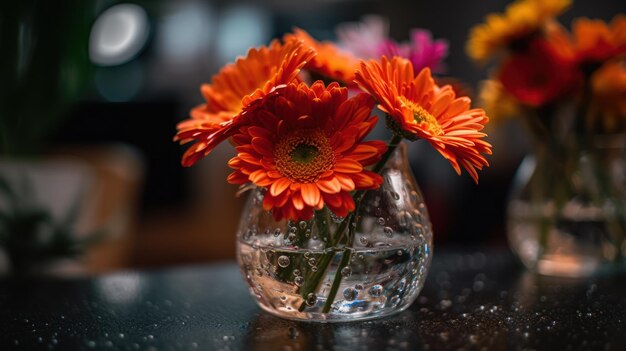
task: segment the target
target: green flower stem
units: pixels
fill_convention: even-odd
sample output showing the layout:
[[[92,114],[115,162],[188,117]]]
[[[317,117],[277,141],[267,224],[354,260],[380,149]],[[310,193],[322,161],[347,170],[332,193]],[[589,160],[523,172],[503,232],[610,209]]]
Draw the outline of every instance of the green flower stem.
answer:
[[[316,226],[318,230],[318,235],[320,240],[324,242],[329,242],[330,238],[330,225],[331,221],[330,219],[329,210],[325,207],[320,210],[316,210],[314,213]]]
[[[324,306],[323,305],[322,313],[328,313],[331,308],[338,290],[343,276],[342,271],[343,267],[346,267],[349,263],[352,256],[352,248],[345,247],[342,254],[342,258],[339,264],[337,271],[336,271],[333,283],[327,299]]]
[[[350,255],[348,251],[352,246],[354,235],[356,216],[362,200],[366,192],[361,190],[356,192],[352,195],[355,202],[355,210],[344,219],[335,232],[330,241],[332,250],[323,256],[318,263],[318,271],[313,273],[305,282],[305,284],[301,290],[301,295],[305,302],[310,293],[317,290],[322,278],[325,274],[329,264],[335,256],[335,252],[334,248],[343,241],[346,231],[346,227],[348,227],[348,234],[343,254],[335,275],[332,286],[322,311],[322,313],[327,313],[330,309],[334,300],[342,279],[341,270],[349,264]],[[374,167],[372,171],[379,174],[399,144],[402,140],[402,136],[398,135],[394,135],[388,144],[388,148],[379,161]],[[299,308],[300,313],[305,310],[307,304],[303,301]]]
[[[615,208],[616,215],[606,219],[608,229],[610,236],[609,240],[611,241],[615,249],[615,255],[611,258],[615,262],[622,260],[621,249],[625,239],[626,228],[624,226],[624,217],[626,213],[623,205],[621,201],[612,201]],[[592,191],[593,200],[597,206],[602,207],[605,199],[615,199],[615,190],[611,185],[610,177],[604,172],[604,168],[599,165],[594,154],[589,153],[588,157],[593,175],[597,182],[597,191]]]

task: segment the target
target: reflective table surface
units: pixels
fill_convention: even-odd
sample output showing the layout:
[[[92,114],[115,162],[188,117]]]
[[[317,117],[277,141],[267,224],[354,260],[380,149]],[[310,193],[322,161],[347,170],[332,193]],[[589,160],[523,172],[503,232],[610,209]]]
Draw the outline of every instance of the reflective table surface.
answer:
[[[385,319],[353,323],[315,324],[282,320],[261,311],[251,297],[235,263],[215,264],[147,272],[127,272],[90,278],[61,279],[0,280],[0,349],[47,350],[101,349],[112,350],[432,350],[524,350],[528,349],[547,350],[626,350],[626,277],[622,275],[597,277],[581,280],[537,276],[524,270],[509,252],[437,251],[425,287],[417,301],[406,311]]]

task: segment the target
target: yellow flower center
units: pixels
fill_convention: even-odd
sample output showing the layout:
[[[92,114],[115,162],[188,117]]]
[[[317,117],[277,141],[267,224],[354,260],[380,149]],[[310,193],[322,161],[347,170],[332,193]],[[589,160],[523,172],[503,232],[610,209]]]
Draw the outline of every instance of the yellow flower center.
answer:
[[[276,159],[276,166],[279,172],[284,176],[295,182],[304,183],[313,183],[319,180],[320,176],[325,172],[332,169],[335,164],[335,160],[333,150],[328,139],[321,130],[317,129],[311,130],[297,130],[281,138],[274,148],[274,156]]]
[[[406,108],[407,107],[413,112],[413,116],[416,123],[420,125],[420,129],[421,128],[429,132],[433,135],[440,135],[444,134],[444,132],[436,118],[420,105],[413,102],[409,100],[402,96],[398,97]]]

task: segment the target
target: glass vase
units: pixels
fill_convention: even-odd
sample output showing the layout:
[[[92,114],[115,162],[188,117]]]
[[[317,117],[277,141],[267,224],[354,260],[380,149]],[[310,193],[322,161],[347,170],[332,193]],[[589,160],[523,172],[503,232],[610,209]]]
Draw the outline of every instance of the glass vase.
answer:
[[[625,269],[626,240],[626,135],[595,136],[587,143],[588,147],[566,147],[562,145],[540,145],[533,156],[529,156],[522,162],[515,179],[508,206],[508,237],[511,249],[529,269],[545,275],[576,277],[584,277],[600,273],[611,273]]]
[[[250,287],[250,292],[262,309],[274,315],[289,319],[321,322],[352,321],[382,317],[404,310],[415,300],[422,288],[430,265],[432,253],[432,230],[424,200],[411,172],[406,157],[406,147],[401,143],[381,171],[384,181],[379,189],[355,193],[357,209],[345,218],[338,218],[325,209],[317,212],[312,220],[304,221],[276,221],[262,206],[264,191],[259,188],[252,191],[241,218],[237,241],[237,255],[242,273]]]

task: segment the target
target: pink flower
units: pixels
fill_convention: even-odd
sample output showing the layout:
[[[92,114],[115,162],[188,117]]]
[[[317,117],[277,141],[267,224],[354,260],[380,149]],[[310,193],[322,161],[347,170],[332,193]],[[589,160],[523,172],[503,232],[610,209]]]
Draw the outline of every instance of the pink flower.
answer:
[[[387,20],[379,16],[374,15],[364,16],[361,22],[350,22],[339,24],[336,29],[336,32],[340,47],[350,52],[355,56],[362,59],[376,59],[380,58],[380,48],[383,43],[389,40],[388,36],[389,26]]]
[[[398,43],[389,39],[380,44],[379,49],[378,56],[384,55],[388,57],[398,56],[406,58],[410,60],[414,68],[415,72],[419,72],[424,68],[428,67],[434,72],[441,73],[446,70],[442,62],[447,55],[448,51],[448,41],[440,39],[433,40],[432,35],[429,30],[415,29],[411,33],[411,42]]]

